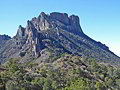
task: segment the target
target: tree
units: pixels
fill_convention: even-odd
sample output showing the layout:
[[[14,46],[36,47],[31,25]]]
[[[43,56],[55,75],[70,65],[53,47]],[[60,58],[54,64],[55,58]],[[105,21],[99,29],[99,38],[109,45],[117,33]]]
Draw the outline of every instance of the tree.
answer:
[[[116,79],[116,83],[118,87],[119,90],[120,88],[120,79]]]
[[[77,80],[73,81],[70,85],[70,86],[65,87],[65,90],[95,90],[93,88],[95,87],[91,87],[90,82],[86,79],[80,78]]]
[[[108,87],[113,85],[113,80],[110,78],[105,82]]]
[[[114,70],[113,66],[109,65],[108,66],[108,74],[111,76],[113,76],[114,72]]]
[[[44,85],[43,90],[52,90],[52,81],[50,79],[46,79],[44,83]]]
[[[96,89],[99,90],[106,90],[105,86],[101,83],[100,82],[96,82]]]
[[[45,78],[41,77],[40,79],[40,77],[36,77],[33,81],[32,79],[32,84],[35,85],[37,85],[40,89],[41,90],[43,89],[44,82]]]

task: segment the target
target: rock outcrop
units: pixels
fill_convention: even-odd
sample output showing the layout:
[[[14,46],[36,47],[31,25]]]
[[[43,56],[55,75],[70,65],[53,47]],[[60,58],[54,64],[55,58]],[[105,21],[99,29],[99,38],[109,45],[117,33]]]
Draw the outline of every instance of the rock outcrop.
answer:
[[[18,29],[17,34],[16,36],[20,37],[24,37],[25,35],[25,28],[20,25]]]

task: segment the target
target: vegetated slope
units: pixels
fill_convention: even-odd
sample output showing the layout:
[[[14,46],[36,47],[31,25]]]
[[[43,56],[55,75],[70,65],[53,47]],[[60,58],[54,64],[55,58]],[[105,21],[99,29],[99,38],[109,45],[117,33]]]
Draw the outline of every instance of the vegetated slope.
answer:
[[[35,17],[30,20],[27,21],[27,26],[25,27],[19,26],[17,33],[12,39],[8,40],[2,49],[1,51],[0,49],[1,54],[0,57],[3,56],[2,61],[4,58],[4,62],[3,63],[9,58],[14,58],[18,57],[21,58],[20,62],[23,63],[31,61],[36,58],[38,62],[42,62],[42,60],[47,61],[50,56],[49,52],[52,52],[52,55],[58,56],[61,54],[66,52],[70,54],[87,57],[92,58],[96,58],[96,60],[104,62],[113,64],[118,65],[120,64],[120,58],[110,51],[108,47],[105,45],[99,42],[97,42],[86,35],[84,33],[81,28],[79,21],[79,17],[75,15],[67,16],[69,15],[65,13],[61,13],[55,12],[49,14],[51,15],[46,14],[43,12],[37,17]],[[43,53],[45,52],[46,54]]]
[[[85,58],[84,57],[67,54],[62,54],[61,56],[57,57],[50,57],[48,61],[40,63],[37,63],[36,60],[34,60],[28,63],[20,64],[19,60],[21,60],[19,58],[15,59],[9,59],[8,62],[0,67],[1,72],[0,73],[0,90],[119,90],[120,88],[120,69],[111,65],[103,63],[97,63],[95,59]]]

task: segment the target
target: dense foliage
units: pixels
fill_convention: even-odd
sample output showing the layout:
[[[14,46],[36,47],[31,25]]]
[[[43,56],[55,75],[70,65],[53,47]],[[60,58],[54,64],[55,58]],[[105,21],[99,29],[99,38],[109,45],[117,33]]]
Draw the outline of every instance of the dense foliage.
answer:
[[[102,63],[97,63],[95,59],[86,58],[82,57],[65,54],[60,56],[58,56],[60,57],[55,59],[57,60],[53,60],[52,58],[49,60],[53,62],[41,63],[30,62],[25,65],[24,64],[20,64],[19,59],[10,59],[6,64],[2,65],[1,66],[0,68],[4,68],[4,69],[0,71],[0,90],[120,90],[120,70],[118,67],[112,66],[108,64]]]

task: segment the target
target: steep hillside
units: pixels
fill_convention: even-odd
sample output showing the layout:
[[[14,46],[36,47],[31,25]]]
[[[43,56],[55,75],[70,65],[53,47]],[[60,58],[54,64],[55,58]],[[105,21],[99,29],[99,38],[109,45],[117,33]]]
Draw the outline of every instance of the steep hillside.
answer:
[[[86,58],[78,56],[67,54],[62,54],[62,55],[56,58],[56,59],[53,57],[49,58],[49,61],[44,62],[40,63],[34,62],[37,60],[34,60],[28,63],[20,64],[19,61],[20,60],[19,58],[13,59],[9,59],[7,63],[1,66],[0,67],[0,90],[120,90],[120,69],[111,65],[103,63],[97,63],[95,59]]]

